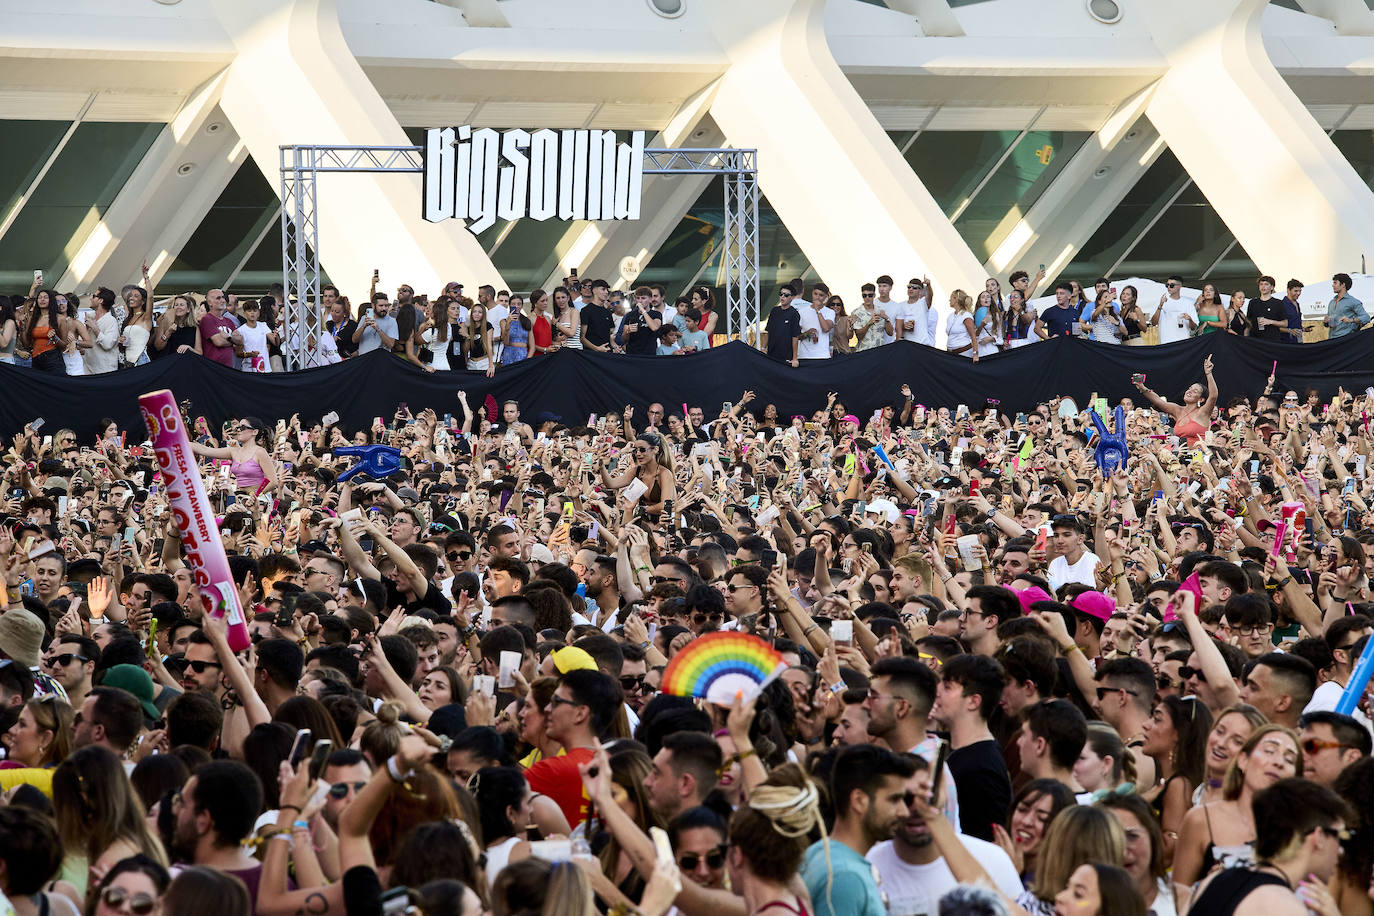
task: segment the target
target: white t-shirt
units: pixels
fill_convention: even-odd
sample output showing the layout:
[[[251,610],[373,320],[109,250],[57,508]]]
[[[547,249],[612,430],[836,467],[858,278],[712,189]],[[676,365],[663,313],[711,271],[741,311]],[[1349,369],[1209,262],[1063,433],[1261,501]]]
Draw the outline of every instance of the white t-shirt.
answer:
[[[1304,709],[1303,714],[1319,711],[1334,711],[1345,689],[1342,685],[1334,681],[1327,681],[1318,687],[1313,694],[1312,698]],[[1366,714],[1357,707],[1351,714],[1355,718],[1368,730],[1374,735],[1374,724]]]
[[[1052,593],[1065,583],[1080,583],[1095,589],[1097,585],[1094,573],[1100,561],[1094,553],[1085,550],[1077,563],[1070,565],[1064,556],[1058,556],[1051,561],[1048,568],[1048,579]]]
[[[492,334],[493,342],[494,357],[499,363],[503,349],[501,341],[501,322],[510,317],[510,311],[508,307],[497,304],[488,309],[488,321],[493,330]]]
[[[818,311],[813,306],[807,305],[799,309],[800,329],[802,336],[798,344],[798,359],[828,359],[831,355],[830,332],[821,330],[819,317],[823,316],[825,320],[834,324],[835,312],[827,306]],[[811,329],[818,333],[818,340],[812,343],[806,335]]]
[[[1196,311],[1192,304],[1182,299],[1166,299],[1158,323],[1159,343],[1167,343],[1188,339],[1192,333],[1192,329],[1184,318],[1191,318],[1196,325],[1198,318]]]
[[[893,330],[884,334],[884,343],[891,343],[895,341],[897,311],[905,306],[904,302],[890,298],[887,302],[880,301],[875,298],[870,310],[875,313],[879,311],[884,312],[892,323]]]
[[[239,359],[239,368],[243,371],[267,373],[271,371],[269,358],[267,336],[270,330],[265,322],[259,321],[255,326],[251,327],[246,324],[240,326],[238,330],[243,339],[243,351],[255,351],[258,355],[252,358],[244,357]]]
[[[958,885],[943,857],[927,865],[908,864],[899,857],[890,839],[874,845],[865,856],[882,874],[882,889],[888,897],[888,916],[915,916],[938,913],[939,899]],[[969,852],[984,868],[1003,895],[1015,899],[1024,889],[1016,869],[1008,855],[993,843],[961,834],[958,838]]]

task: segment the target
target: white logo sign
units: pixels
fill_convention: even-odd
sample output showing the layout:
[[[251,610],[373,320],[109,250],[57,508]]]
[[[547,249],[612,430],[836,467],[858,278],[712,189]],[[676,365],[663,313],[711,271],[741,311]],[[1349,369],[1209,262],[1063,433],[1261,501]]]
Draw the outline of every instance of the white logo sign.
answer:
[[[644,131],[633,132],[629,143],[617,143],[613,130],[512,130],[474,129],[467,125],[456,128],[435,128],[427,130],[424,167],[424,219],[434,223],[450,218],[468,220],[467,229],[477,234],[494,225],[496,219],[629,220],[639,219],[643,175]]]

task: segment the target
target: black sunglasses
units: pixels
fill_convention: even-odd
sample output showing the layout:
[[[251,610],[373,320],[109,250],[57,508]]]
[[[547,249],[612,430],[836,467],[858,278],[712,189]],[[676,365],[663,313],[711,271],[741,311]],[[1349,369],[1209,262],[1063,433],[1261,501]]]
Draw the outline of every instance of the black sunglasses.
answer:
[[[728,848],[726,844],[721,844],[703,855],[696,853],[684,853],[677,859],[680,870],[685,871],[695,871],[703,859],[709,869],[716,870],[724,866]]]
[[[447,558],[452,562],[464,562],[472,556],[472,551],[451,551],[447,553]]]
[[[198,674],[204,673],[209,667],[220,668],[223,666],[216,662],[196,660],[186,662],[188,668]]]
[[[706,623],[709,620],[714,620],[718,621],[723,619],[723,615],[718,613],[713,613],[708,615],[700,612],[693,613],[694,622],[698,624]]]
[[[1196,678],[1201,683],[1207,683],[1206,677],[1202,670],[1185,665],[1180,667],[1179,672],[1181,681],[1186,681],[1192,678]]]
[[[642,689],[644,685],[646,675],[642,674],[630,676],[620,676],[619,680],[623,691],[630,692]]]
[[[337,800],[345,798],[349,793],[350,789],[355,792],[359,792],[367,785],[366,781],[358,781],[356,782],[343,782],[332,784],[328,791],[329,796]]]
[[[71,663],[73,659],[78,659],[83,662],[90,660],[86,657],[76,653],[64,653],[64,654],[53,656],[50,661],[51,664],[64,667]]]

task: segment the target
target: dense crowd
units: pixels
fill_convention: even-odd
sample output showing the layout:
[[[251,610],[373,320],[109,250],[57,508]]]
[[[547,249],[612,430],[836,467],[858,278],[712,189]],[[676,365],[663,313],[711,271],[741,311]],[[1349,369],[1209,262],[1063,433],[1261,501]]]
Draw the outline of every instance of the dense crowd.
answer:
[[[470,299],[459,282],[449,282],[434,300],[401,283],[394,299],[378,288],[380,274],[375,271],[367,300],[356,307],[331,283],[321,287],[319,330],[304,330],[287,321],[285,289],[275,283],[263,297],[241,297],[223,289],[177,294],[158,311],[152,281],[144,264],[144,286],[126,285],[119,296],[102,286],[87,298],[44,288],[38,273],[27,296],[0,297],[0,361],[67,375],[99,374],[188,351],[248,372],[283,372],[284,351],[301,354],[303,365],[326,365],[382,349],[429,371],[459,369],[493,374],[500,368],[564,348],[652,356],[674,356],[702,351],[727,334],[709,287],[699,286],[669,304],[666,286],[654,282],[623,291],[573,273],[551,291],[536,289],[523,296],[483,284]],[[1137,287],[1097,278],[1091,298],[1077,281],[1063,280],[1054,288],[1055,301],[1038,311],[1031,298],[1045,276],[1043,268],[1034,275],[1013,271],[1005,297],[999,280],[990,277],[975,297],[961,289],[951,291],[942,309],[929,278],[908,280],[905,299],[891,297],[895,282],[887,274],[861,286],[859,305],[850,307],[823,282],[787,281],[760,326],[741,335],[776,359],[796,365],[905,340],[945,349],[973,360],[1056,336],[1075,336],[1109,344],[1144,345],[1150,339],[1166,343],[1211,333],[1226,333],[1276,341],[1302,342],[1305,329],[1300,302],[1304,284],[1290,279],[1281,298],[1272,277],[1259,277],[1257,297],[1236,290],[1225,303],[1215,284],[1205,282],[1197,296],[1185,296],[1183,278],[1171,275],[1156,306],[1140,302]],[[1362,303],[1350,294],[1352,277],[1336,273],[1324,323],[1331,338],[1348,335],[1371,323]]]
[[[244,418],[215,430],[183,404],[252,638],[235,653],[223,619],[206,614],[144,432],[105,422],[95,443],[62,428],[26,429],[7,451],[0,556],[8,597],[0,622],[0,787],[0,887],[19,916],[218,916],[670,913],[692,916],[982,914],[1369,913],[1374,856],[1374,776],[1368,699],[1336,713],[1374,624],[1374,488],[1368,476],[1370,396],[1274,390],[1220,404],[1209,363],[1186,392],[1154,392],[1137,376],[1138,399],[1124,402],[1125,466],[1099,468],[1089,418],[1067,397],[1011,417],[989,402],[929,410],[895,379],[890,404],[861,420],[833,396],[809,416],[785,417],[751,391],[719,410],[651,403],[644,412],[612,405],[580,426],[525,419],[538,405],[454,403],[454,416],[400,409],[368,430]],[[660,692],[665,666],[698,637],[717,630],[751,633],[780,652],[786,669],[758,692],[722,705]],[[399,448],[404,466],[386,479],[341,476],[357,459],[341,447],[383,443]]]

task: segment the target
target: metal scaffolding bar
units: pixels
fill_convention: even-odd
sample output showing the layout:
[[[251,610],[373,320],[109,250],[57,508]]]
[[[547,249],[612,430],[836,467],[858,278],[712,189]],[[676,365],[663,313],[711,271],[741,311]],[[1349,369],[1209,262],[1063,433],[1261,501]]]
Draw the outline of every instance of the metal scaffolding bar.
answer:
[[[324,317],[320,310],[320,275],[316,178],[321,173],[424,173],[423,148],[419,146],[285,145],[279,148],[283,275],[286,297],[285,312],[287,340],[282,348],[289,371],[320,364],[317,340],[324,331]],[[757,347],[760,321],[757,150],[722,148],[645,149],[644,174],[660,175],[717,174],[724,176],[725,188],[723,253],[727,327]]]

